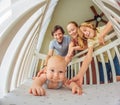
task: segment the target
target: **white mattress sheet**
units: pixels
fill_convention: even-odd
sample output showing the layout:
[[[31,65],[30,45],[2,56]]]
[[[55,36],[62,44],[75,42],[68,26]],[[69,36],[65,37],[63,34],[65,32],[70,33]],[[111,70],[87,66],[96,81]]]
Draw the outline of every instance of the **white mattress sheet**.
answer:
[[[0,105],[120,105],[120,82],[114,83],[105,84],[97,85],[84,85],[83,87],[84,93],[81,95],[76,94],[72,94],[71,90],[64,88],[55,90],[51,89],[46,89],[46,96],[34,96],[28,93],[28,90],[31,85],[32,81],[33,80],[30,80],[26,82],[18,88],[17,88],[13,91],[9,93],[4,97],[0,99]]]

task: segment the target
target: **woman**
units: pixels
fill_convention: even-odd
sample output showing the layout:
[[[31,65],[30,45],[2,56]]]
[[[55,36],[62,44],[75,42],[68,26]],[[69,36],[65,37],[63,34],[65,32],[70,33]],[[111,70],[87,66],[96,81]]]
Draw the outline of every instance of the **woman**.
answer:
[[[75,51],[79,51],[84,50],[87,48],[87,42],[86,44],[87,41],[82,39],[81,36],[81,34],[83,34],[79,28],[77,23],[74,21],[72,21],[68,23],[67,28],[68,33],[71,37],[72,38],[70,44],[69,43],[69,48],[67,56],[73,56],[75,53]]]

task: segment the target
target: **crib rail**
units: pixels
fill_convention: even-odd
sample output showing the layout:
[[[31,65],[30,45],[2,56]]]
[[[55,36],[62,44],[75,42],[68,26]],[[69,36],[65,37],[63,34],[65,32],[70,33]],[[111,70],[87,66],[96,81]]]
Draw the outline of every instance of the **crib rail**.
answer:
[[[108,56],[110,60],[110,62],[112,69],[112,80],[113,78],[112,82],[116,82],[116,77],[115,68],[114,66],[112,57],[110,51],[112,49],[114,49],[115,52],[120,64],[120,37],[118,37],[116,32],[113,32],[105,38],[105,41],[107,41],[111,39],[112,41],[111,43],[103,47],[102,48],[95,51],[94,50],[93,57],[91,64],[90,64],[88,69],[85,75],[84,76],[84,82],[85,86],[87,84],[93,85],[91,84],[100,84],[99,70],[98,65],[99,67],[98,62],[96,57],[99,56],[101,57],[102,61],[104,76],[104,78],[105,84],[109,83],[108,78],[107,80],[107,75],[106,71],[105,62],[103,55],[104,52],[107,52]],[[70,79],[76,75],[79,71],[81,67],[82,63],[87,52],[87,50],[83,51],[75,55],[70,63],[68,64],[67,69],[67,74],[66,74],[68,79]],[[39,68],[39,70],[41,69],[44,63],[46,55],[40,54],[37,52],[36,53],[37,58],[39,58],[39,61],[41,65]],[[35,75],[37,73],[36,71]],[[98,46],[97,44],[96,47]]]

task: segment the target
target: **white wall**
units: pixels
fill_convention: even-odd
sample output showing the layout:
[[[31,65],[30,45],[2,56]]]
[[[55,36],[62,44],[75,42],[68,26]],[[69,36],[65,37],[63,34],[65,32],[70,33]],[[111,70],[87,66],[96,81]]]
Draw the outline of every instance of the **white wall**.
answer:
[[[64,30],[65,29],[67,35],[66,27],[68,22],[74,20],[72,21],[76,21],[79,25],[82,21],[83,22],[86,20],[90,19],[94,17],[94,15],[90,8],[91,5],[94,5],[100,15],[101,12],[97,7],[92,1],[93,0],[59,0],[58,4],[57,5],[53,14],[52,20],[51,21],[49,25],[45,36],[44,39],[41,50],[40,52],[43,53],[47,54],[48,50],[48,46],[51,39],[52,39],[51,32],[51,31],[56,24],[63,26]]]

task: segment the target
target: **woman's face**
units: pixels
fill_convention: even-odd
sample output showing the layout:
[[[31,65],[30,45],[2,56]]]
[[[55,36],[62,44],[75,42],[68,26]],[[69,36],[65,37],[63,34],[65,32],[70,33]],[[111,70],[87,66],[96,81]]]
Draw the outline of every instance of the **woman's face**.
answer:
[[[72,23],[71,23],[67,25],[67,29],[68,33],[72,38],[76,38],[78,34],[77,29],[79,28],[77,27]]]
[[[93,38],[95,35],[95,30],[92,29],[92,28],[84,26],[81,26],[80,29],[84,34],[84,37],[87,38]]]

